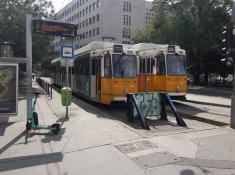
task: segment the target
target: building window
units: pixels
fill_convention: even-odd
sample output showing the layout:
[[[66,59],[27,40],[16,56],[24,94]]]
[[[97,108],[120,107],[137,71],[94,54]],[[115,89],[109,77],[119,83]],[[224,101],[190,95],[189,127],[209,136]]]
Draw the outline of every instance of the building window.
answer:
[[[93,36],[95,36],[96,32],[95,28],[94,30],[93,28]]]
[[[88,30],[86,33],[86,38],[88,38]]]
[[[92,5],[89,5],[89,12],[93,11],[92,10]]]
[[[92,35],[92,31],[90,29],[89,33],[89,37],[93,36]]]
[[[79,6],[79,2],[77,2],[77,9]]]
[[[95,23],[95,16],[93,16],[93,23]]]
[[[86,19],[86,26],[88,26],[88,19]]]
[[[123,38],[130,38],[131,29],[129,28],[123,28]]]
[[[92,22],[92,18],[89,18],[89,23],[91,26]]]
[[[96,28],[96,35],[99,35],[99,28]]]
[[[86,7],[86,15],[88,12],[88,7]]]
[[[95,10],[95,5],[97,4],[93,3],[93,10]]]
[[[125,2],[124,0],[123,5],[123,10],[124,12],[128,12],[131,13],[131,3],[129,2]]]
[[[127,15],[123,15],[123,25],[130,26],[131,24],[131,16]]]
[[[83,27],[85,27],[85,21],[83,21]]]
[[[97,15],[97,21],[101,20],[100,19],[100,15],[98,13]]]
[[[98,9],[100,5],[100,0],[99,0],[96,2],[97,4],[96,3],[97,7]]]

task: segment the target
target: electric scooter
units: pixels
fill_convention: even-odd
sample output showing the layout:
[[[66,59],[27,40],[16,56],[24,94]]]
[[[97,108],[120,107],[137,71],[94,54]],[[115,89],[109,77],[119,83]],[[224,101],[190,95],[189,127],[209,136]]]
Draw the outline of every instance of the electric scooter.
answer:
[[[35,94],[35,96],[31,111],[31,114],[30,118],[27,119],[26,126],[26,131],[29,132],[32,130],[39,130],[43,129],[46,130],[50,130],[48,131],[54,134],[58,134],[60,130],[60,125],[59,123],[55,123],[50,126],[40,125],[39,126],[38,117],[38,113],[35,111],[37,99],[40,93],[41,92],[36,91]]]

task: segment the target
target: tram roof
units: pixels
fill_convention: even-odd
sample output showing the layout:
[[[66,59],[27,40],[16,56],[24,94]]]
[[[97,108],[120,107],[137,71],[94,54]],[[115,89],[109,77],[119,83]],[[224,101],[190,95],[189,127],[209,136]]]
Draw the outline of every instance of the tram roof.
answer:
[[[90,43],[87,45],[79,49],[75,50],[74,56],[75,55],[76,55],[87,52],[92,51],[99,49],[109,48],[114,46],[115,43],[111,42],[97,41],[93,41],[95,42]]]
[[[140,51],[148,50],[155,49],[159,49],[167,47],[168,45],[161,44],[149,43],[137,43],[139,44],[134,44],[133,47],[135,50]]]

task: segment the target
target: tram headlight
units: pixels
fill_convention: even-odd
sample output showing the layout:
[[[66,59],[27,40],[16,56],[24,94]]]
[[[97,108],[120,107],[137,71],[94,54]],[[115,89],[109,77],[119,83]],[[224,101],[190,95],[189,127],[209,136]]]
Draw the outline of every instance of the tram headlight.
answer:
[[[180,90],[180,86],[178,84],[176,87],[176,91],[179,92]]]
[[[128,90],[129,89],[124,89],[124,95],[127,96]]]

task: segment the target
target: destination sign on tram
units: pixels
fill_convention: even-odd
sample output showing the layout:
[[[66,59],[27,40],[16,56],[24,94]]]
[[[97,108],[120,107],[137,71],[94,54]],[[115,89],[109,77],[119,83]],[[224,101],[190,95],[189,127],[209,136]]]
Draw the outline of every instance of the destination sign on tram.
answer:
[[[48,21],[42,20],[33,20],[32,24],[33,28],[33,33],[38,34],[53,35],[67,37],[75,37],[77,34],[77,26],[72,24],[57,22]]]

